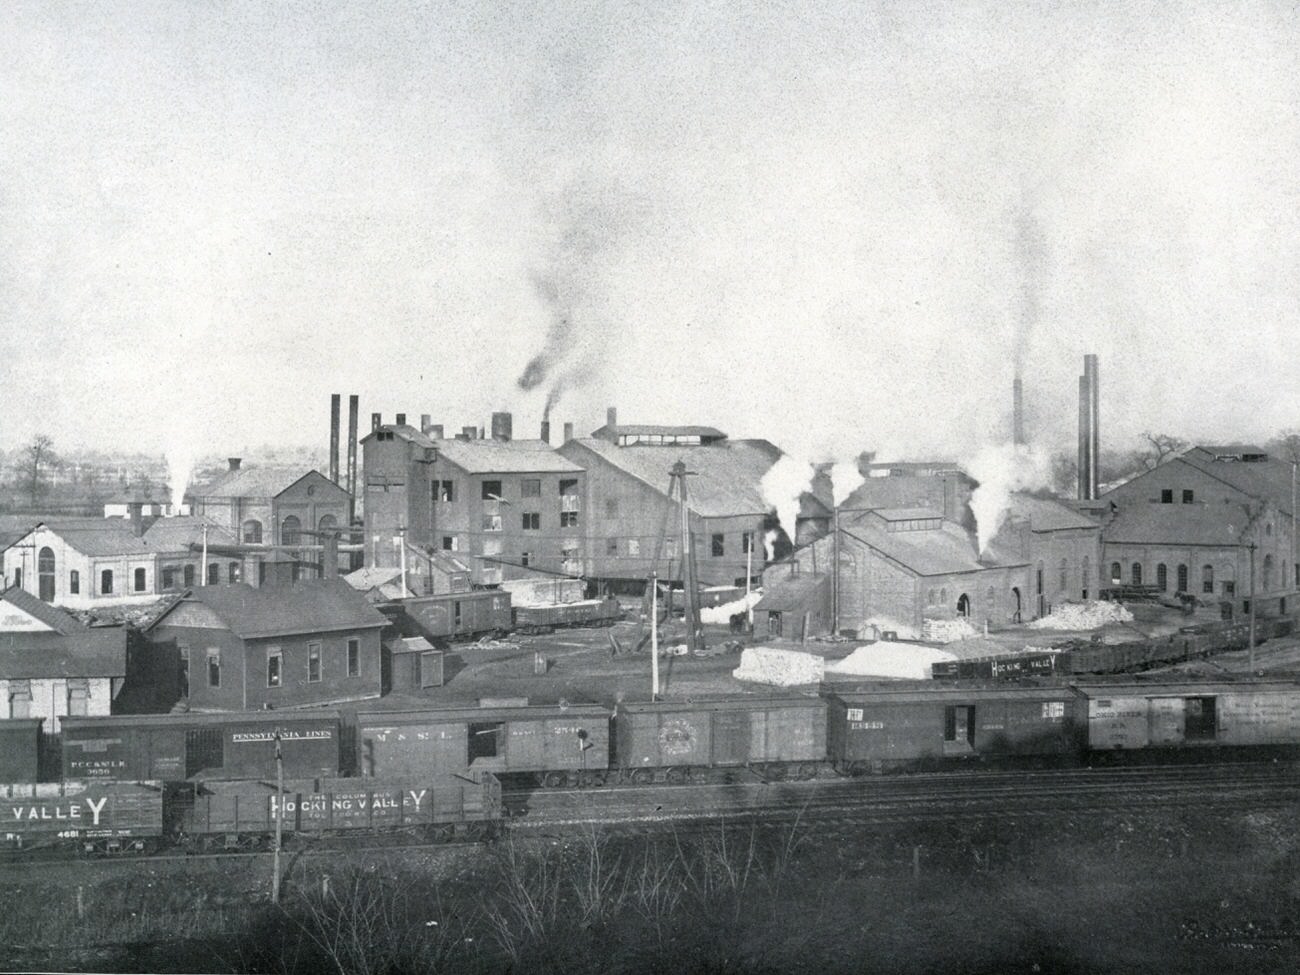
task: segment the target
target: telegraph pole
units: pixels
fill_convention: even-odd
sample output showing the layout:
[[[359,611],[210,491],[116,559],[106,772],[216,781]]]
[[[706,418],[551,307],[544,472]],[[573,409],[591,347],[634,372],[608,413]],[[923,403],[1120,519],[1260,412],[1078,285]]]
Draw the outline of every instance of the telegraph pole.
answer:
[[[755,533],[751,531],[746,534],[747,543],[746,560],[746,584],[745,588],[746,620],[748,626],[752,631],[753,621],[753,610],[750,602],[752,571],[752,561]]]
[[[207,585],[208,567],[208,526],[206,522],[202,525],[202,549],[201,570],[199,584],[203,586]]]
[[[839,548],[840,542],[838,522],[839,508],[832,501],[832,533],[833,537],[832,554],[832,636],[839,634],[839,576],[840,572],[839,559]]]
[[[658,699],[660,687],[659,678],[657,617],[657,572],[652,572],[650,581],[651,589],[651,642],[652,668],[652,702]]]
[[[1255,646],[1256,624],[1256,593],[1255,556],[1257,545],[1253,542],[1249,545],[1250,557],[1250,599],[1249,622],[1249,664],[1252,677],[1255,671]]]
[[[274,735],[277,782],[274,850],[273,857],[272,903],[278,905],[280,901],[281,874],[282,825],[284,809],[283,765],[282,761],[281,733],[277,730]]]
[[[690,529],[686,476],[694,472],[687,471],[684,462],[679,460],[673,467],[671,473],[672,479],[676,481],[679,489],[680,515],[680,528],[682,551],[683,598],[688,645],[693,654],[704,648],[702,628],[699,619],[699,599],[696,561]]]

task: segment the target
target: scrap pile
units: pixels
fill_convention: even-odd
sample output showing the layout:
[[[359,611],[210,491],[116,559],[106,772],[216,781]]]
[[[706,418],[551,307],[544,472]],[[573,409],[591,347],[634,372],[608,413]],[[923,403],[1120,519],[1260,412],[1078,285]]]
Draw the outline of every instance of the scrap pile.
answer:
[[[1050,615],[1027,623],[1028,627],[1039,629],[1062,630],[1090,630],[1099,628],[1109,623],[1127,623],[1134,619],[1132,613],[1119,603],[1107,601],[1092,601],[1081,603],[1066,603],[1054,607]]]
[[[797,651],[763,647],[752,647],[743,650],[740,667],[732,673],[736,679],[783,687],[820,683],[823,678],[826,667],[824,658],[818,655]]]

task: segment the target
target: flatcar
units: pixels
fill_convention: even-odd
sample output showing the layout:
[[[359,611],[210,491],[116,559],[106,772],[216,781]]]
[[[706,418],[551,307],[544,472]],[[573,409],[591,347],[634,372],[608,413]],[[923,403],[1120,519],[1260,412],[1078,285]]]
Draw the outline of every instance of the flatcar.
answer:
[[[282,794],[273,783],[256,781],[206,783],[180,811],[179,834],[182,845],[203,850],[264,849],[273,846],[277,819],[280,819],[282,841],[296,837],[319,838],[381,833],[404,834],[423,840],[445,840],[460,836],[486,839],[494,834],[502,815],[500,782],[488,772],[475,777],[444,775],[408,780],[326,779],[287,783]]]
[[[512,629],[511,597],[508,592],[492,590],[476,591],[417,597],[402,601],[398,627],[406,636],[422,636],[438,645],[457,640],[471,640],[487,635],[504,634]]]
[[[150,852],[162,844],[164,833],[164,785],[157,782],[125,783],[88,783],[81,782],[0,786],[0,844],[9,851],[25,851],[54,847],[74,847],[83,854],[113,855]]]
[[[438,708],[415,711],[366,712],[356,715],[360,772],[369,776],[417,776],[431,769],[468,769],[471,773],[490,772],[511,782],[524,781],[549,785],[603,783],[609,764],[610,710],[600,705],[514,705]]]
[[[546,633],[564,627],[609,625],[623,618],[622,609],[616,598],[608,597],[601,599],[582,600],[575,602],[520,606],[513,610],[513,626],[519,633]]]

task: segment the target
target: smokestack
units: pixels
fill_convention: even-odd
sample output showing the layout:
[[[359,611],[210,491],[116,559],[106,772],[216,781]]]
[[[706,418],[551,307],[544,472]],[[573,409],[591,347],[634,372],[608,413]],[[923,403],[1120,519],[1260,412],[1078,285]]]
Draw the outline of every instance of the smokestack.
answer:
[[[1079,500],[1090,500],[1091,476],[1088,469],[1090,460],[1089,405],[1089,389],[1086,375],[1079,375],[1078,380],[1078,432],[1077,455],[1077,494]]]
[[[131,531],[134,536],[139,537],[143,535],[144,528],[143,523],[143,503],[138,501],[131,501],[128,505],[129,518],[131,527]]]
[[[1084,377],[1088,388],[1089,461],[1088,465],[1089,479],[1089,499],[1095,500],[1099,495],[1099,370],[1098,357],[1094,354],[1087,354],[1084,359]]]
[[[239,471],[241,467],[241,458],[237,457],[230,457],[228,460],[228,471]]]
[[[477,436],[477,428],[473,426],[464,426],[462,429],[462,439],[467,440],[474,440]]]
[[[540,438],[543,442],[550,444],[550,422],[546,420],[541,421]]]
[[[1021,378],[1017,376],[1013,382],[1013,444],[1018,447],[1025,444],[1023,408],[1023,386]]]
[[[330,435],[329,474],[330,480],[336,484],[339,484],[339,461],[341,394],[331,394],[330,405]]]
[[[512,414],[508,412],[493,412],[491,416],[491,435],[493,440],[508,441],[512,439]]]
[[[347,453],[347,481],[346,488],[349,498],[349,529],[355,516],[357,467],[357,452],[359,409],[359,395],[349,395],[349,419]]]
[[[431,414],[422,414],[420,426],[421,432],[427,435],[429,429],[431,424]]]
[[[574,424],[571,422],[565,422],[563,425],[563,441],[566,443],[574,439]]]
[[[406,426],[406,414],[402,413],[397,413],[395,419],[395,424],[398,426]]]
[[[617,427],[618,420],[617,415],[617,410],[614,406],[607,407],[607,415],[606,426],[612,430]]]
[[[382,424],[381,415],[380,413],[372,413],[372,431],[378,431]]]

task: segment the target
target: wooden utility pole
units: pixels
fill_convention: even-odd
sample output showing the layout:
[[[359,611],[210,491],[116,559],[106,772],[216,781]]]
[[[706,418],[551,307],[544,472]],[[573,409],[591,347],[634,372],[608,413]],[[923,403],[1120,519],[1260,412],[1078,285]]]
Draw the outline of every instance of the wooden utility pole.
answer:
[[[1249,627],[1249,665],[1251,674],[1255,674],[1255,647],[1256,625],[1256,593],[1255,556],[1257,545],[1253,542],[1249,545],[1250,557],[1250,574]]]
[[[658,611],[657,600],[657,573],[653,572],[650,579],[651,591],[651,610],[650,614],[651,624],[652,687],[652,702],[658,699],[660,689],[659,676],[659,659],[657,616]]]
[[[679,460],[671,470],[672,482],[677,485],[680,511],[680,528],[682,563],[684,619],[687,630],[687,645],[692,654],[704,650],[703,632],[699,617],[699,599],[696,558],[689,521],[688,492],[686,478],[691,472],[687,471],[684,462]]]
[[[278,905],[280,901],[281,873],[282,826],[284,811],[283,765],[282,760],[281,735],[278,730],[274,733],[277,788],[275,804],[275,833],[273,859],[272,902]]]

